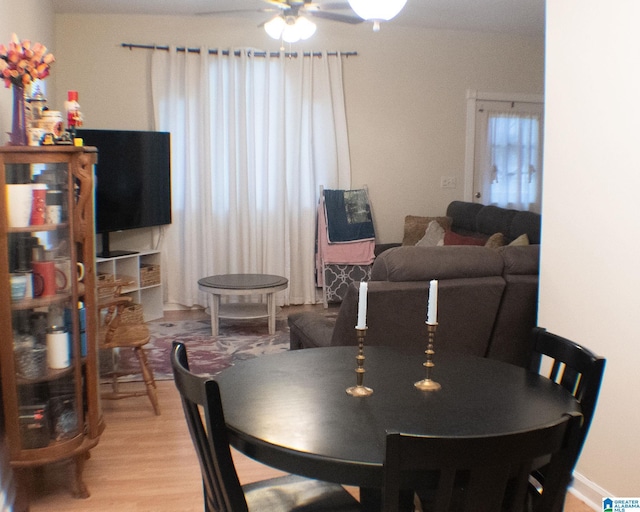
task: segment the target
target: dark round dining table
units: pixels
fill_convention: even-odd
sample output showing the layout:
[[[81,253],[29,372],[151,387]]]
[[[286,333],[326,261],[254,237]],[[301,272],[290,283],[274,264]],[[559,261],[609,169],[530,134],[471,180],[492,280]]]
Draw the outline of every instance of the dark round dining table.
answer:
[[[435,436],[477,436],[508,433],[545,426],[555,421],[564,414],[580,410],[579,404],[571,394],[547,378],[513,365],[494,360],[470,356],[437,354],[437,341],[431,378],[442,385],[438,391],[421,391],[414,386],[415,382],[425,378],[424,358],[380,346],[364,347],[364,385],[373,389],[373,395],[357,398],[346,393],[345,389],[356,384],[356,363],[357,347],[330,347],[289,351],[242,361],[220,373],[216,378],[220,385],[225,417],[232,446],[255,460],[290,473],[367,489],[381,489],[386,431],[395,431]]]

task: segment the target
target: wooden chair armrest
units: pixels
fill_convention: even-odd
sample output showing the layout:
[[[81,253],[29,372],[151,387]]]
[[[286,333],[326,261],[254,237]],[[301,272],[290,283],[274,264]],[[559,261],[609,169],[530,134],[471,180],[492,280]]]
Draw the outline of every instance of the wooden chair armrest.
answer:
[[[112,307],[122,305],[128,304],[133,302],[133,298],[129,296],[117,296],[111,297],[103,298],[98,301],[98,308],[103,309]]]

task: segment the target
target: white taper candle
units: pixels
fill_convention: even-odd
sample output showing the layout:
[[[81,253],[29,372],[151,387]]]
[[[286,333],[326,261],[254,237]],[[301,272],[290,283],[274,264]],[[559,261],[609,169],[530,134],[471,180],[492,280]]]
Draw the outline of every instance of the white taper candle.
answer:
[[[356,329],[362,329],[366,328],[367,299],[368,283],[366,282],[360,282],[359,294],[358,311],[358,315]]]
[[[437,322],[437,312],[438,290],[438,280],[431,280],[429,288],[428,306],[427,313],[427,323],[434,326]]]

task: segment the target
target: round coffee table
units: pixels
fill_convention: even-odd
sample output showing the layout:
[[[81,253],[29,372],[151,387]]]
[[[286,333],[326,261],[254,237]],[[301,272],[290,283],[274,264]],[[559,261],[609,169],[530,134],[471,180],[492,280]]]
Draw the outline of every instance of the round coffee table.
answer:
[[[249,319],[268,318],[268,334],[275,334],[276,316],[274,293],[286,289],[288,285],[288,280],[282,276],[265,274],[222,274],[203,278],[198,281],[199,290],[212,295],[212,303],[210,308],[212,329],[212,335],[218,335],[219,318],[232,319]],[[224,295],[262,295],[266,295],[266,303],[230,303],[220,304],[220,298]]]

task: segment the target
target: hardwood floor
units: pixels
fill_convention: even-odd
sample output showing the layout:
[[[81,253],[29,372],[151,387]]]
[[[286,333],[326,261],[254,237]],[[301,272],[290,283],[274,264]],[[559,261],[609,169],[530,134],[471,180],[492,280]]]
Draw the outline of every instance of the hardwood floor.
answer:
[[[199,467],[184,418],[178,394],[172,381],[158,382],[158,394],[162,412],[161,416],[155,416],[146,397],[114,401],[103,401],[106,428],[98,445],[92,452],[84,470],[84,480],[91,494],[87,500],[75,500],[69,493],[69,484],[74,474],[70,464],[56,464],[35,472],[36,493],[31,502],[31,512],[107,512],[111,511],[140,512],[202,512],[203,504]],[[260,464],[234,451],[234,457],[241,482],[246,483],[282,474],[276,470]],[[587,506],[569,494],[565,512],[592,512]],[[349,489],[356,495],[357,489]]]

